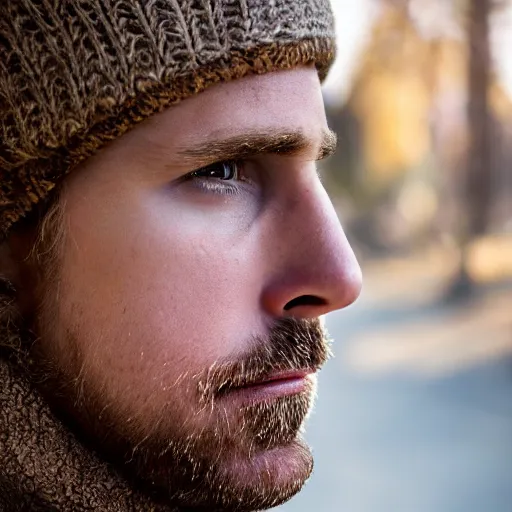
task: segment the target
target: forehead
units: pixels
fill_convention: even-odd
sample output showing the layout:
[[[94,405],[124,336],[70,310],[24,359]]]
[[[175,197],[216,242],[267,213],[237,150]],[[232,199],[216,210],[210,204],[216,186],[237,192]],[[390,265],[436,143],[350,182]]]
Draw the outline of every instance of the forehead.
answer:
[[[320,84],[316,70],[312,68],[300,68],[292,70],[250,76],[243,79],[217,85],[148,120],[143,130],[133,132],[132,138],[137,138],[155,143],[162,142],[167,145],[172,142],[169,135],[181,145],[216,138],[236,136],[249,130],[254,132],[277,131],[283,130],[301,132],[307,137],[318,138],[327,126]]]

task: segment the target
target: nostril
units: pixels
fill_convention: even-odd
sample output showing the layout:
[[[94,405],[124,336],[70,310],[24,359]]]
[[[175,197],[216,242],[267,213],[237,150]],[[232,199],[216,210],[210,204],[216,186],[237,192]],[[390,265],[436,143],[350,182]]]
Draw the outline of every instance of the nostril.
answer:
[[[288,311],[294,308],[302,306],[324,306],[328,303],[325,300],[319,297],[310,295],[303,295],[292,300],[287,303],[284,308],[285,311]]]

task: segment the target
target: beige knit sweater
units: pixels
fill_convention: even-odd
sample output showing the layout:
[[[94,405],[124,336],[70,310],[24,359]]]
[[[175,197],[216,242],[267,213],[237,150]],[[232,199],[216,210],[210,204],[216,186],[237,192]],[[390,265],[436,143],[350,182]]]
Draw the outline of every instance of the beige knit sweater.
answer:
[[[111,467],[85,448],[53,415],[39,394],[23,375],[23,371],[13,362],[0,357],[0,512],[79,512],[85,511],[118,512],[179,512],[176,508],[156,506],[147,498],[130,488],[127,482]]]

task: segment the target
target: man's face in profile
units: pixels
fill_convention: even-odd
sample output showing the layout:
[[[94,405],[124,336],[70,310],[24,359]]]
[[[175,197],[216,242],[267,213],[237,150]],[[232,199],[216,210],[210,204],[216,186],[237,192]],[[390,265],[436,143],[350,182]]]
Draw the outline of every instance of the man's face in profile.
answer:
[[[61,196],[64,236],[55,272],[47,272],[39,289],[37,326],[39,338],[36,348],[50,375],[65,391],[64,408],[90,441],[115,461],[124,463],[160,497],[168,495],[178,503],[199,510],[258,510],[272,507],[296,494],[312,471],[312,457],[300,434],[314,398],[316,373],[329,355],[319,316],[353,303],[360,290],[360,270],[317,174],[316,161],[333,151],[334,140],[327,127],[319,81],[315,69],[302,69],[256,76],[216,86],[150,119],[90,159],[67,178]]]

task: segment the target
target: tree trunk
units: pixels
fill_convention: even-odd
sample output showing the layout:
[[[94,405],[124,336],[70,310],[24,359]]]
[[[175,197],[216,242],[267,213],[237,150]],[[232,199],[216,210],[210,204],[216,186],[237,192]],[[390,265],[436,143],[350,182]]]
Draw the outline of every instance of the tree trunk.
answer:
[[[468,168],[467,195],[468,233],[470,238],[484,234],[488,228],[491,203],[492,187],[492,134],[491,117],[488,96],[491,74],[490,26],[490,0],[471,0],[471,4],[469,32],[469,100],[468,113],[470,137],[470,144]]]
[[[465,224],[463,230],[461,245],[461,263],[459,273],[449,292],[449,297],[453,299],[462,299],[470,296],[475,287],[468,270],[468,254],[470,243],[474,238],[485,234],[489,225],[492,196],[493,161],[492,154],[492,121],[488,97],[491,75],[490,22],[491,0],[469,0],[468,36],[469,52],[469,72],[468,81],[469,93],[468,110],[469,146],[466,179],[464,186],[464,210]]]

